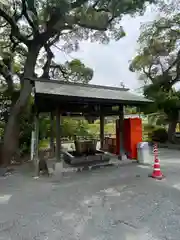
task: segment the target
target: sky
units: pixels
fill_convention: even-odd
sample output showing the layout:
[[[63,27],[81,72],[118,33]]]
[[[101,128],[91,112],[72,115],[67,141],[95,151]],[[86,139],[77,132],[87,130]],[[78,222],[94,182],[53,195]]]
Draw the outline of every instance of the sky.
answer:
[[[78,51],[70,54],[71,57],[80,59],[83,63],[94,70],[94,75],[91,83],[94,84],[120,87],[120,83],[123,82],[126,87],[133,91],[137,91],[141,84],[136,73],[129,72],[129,62],[136,54],[137,46],[137,40],[140,33],[139,29],[141,24],[147,22],[152,21],[157,16],[153,12],[151,8],[148,8],[143,16],[140,16],[133,18],[129,16],[125,16],[122,20],[121,23],[126,33],[125,37],[116,42],[111,42],[107,45],[100,44],[96,43],[86,42],[82,42]],[[69,56],[58,50],[54,50],[56,62],[61,62],[69,60],[73,60]]]

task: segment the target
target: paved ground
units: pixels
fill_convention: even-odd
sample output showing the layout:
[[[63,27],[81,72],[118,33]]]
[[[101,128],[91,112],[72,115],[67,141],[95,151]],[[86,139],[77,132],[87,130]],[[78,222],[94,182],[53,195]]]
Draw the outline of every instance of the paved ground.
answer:
[[[178,240],[180,235],[180,158],[179,160],[180,152],[176,151],[161,150],[160,155],[162,170],[166,176],[166,180],[158,181],[147,177],[151,170],[146,167],[140,167],[135,164],[118,167],[111,167],[84,172],[76,173],[69,173],[59,180],[43,178],[36,180],[33,179],[30,174],[18,172],[11,176],[4,178],[0,178],[0,240],[62,240],[169,240]]]

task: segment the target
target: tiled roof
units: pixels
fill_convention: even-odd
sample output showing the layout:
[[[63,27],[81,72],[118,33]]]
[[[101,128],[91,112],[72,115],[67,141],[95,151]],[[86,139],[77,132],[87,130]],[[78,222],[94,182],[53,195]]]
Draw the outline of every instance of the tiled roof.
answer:
[[[69,83],[56,80],[47,80],[45,81],[35,81],[35,93],[39,95],[43,94],[47,94],[59,96],[68,96],[75,97],[96,99],[107,100],[114,100],[115,102],[128,103],[137,103],[141,104],[151,102],[151,100],[149,100],[141,96],[135,95],[128,91],[128,89],[122,88],[103,86],[98,85],[86,84]]]

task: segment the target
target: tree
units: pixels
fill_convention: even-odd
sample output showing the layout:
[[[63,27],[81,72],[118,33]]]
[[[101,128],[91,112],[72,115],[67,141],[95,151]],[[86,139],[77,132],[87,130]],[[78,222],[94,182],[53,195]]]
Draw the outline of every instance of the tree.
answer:
[[[137,108],[135,107],[126,106],[125,110],[125,114],[128,114],[126,115],[131,114],[137,114],[138,112]]]
[[[155,111],[162,111],[163,110],[169,123],[168,134],[169,139],[171,142],[174,134],[178,118],[178,113],[180,106],[180,92],[175,90],[174,86],[180,79],[180,48],[179,44],[180,32],[180,13],[174,13],[166,16],[161,17],[153,22],[146,24],[142,26],[141,33],[138,42],[140,47],[137,55],[132,61],[130,67],[130,71],[137,71],[140,75],[140,79],[144,80],[145,84],[144,91],[144,95],[154,100],[156,100],[149,110],[152,112]],[[167,5],[165,9],[167,12]]]
[[[92,69],[85,66],[80,60],[76,59],[75,59],[70,62],[66,61],[65,64],[55,64],[55,63],[51,66],[50,73],[50,77],[53,79],[58,79],[69,82],[83,83],[87,84],[92,79],[93,75],[93,71]]]
[[[180,69],[180,50],[178,42],[180,37],[179,26],[180,21],[180,17],[179,13],[169,17],[163,17],[151,23],[143,25],[141,30],[141,34],[138,41],[140,48],[137,56],[133,60],[130,68],[135,69],[141,73],[141,78],[148,80],[153,83],[159,84],[161,86],[165,89],[169,90],[173,85],[179,81]]]
[[[1,52],[2,60],[0,64],[0,71],[8,86],[8,91],[12,93],[14,86],[14,76],[21,84],[20,93],[19,97],[11,109],[7,124],[5,129],[3,151],[3,161],[6,165],[10,160],[12,155],[15,150],[15,142],[17,141],[16,130],[15,130],[18,123],[18,118],[20,114],[25,107],[30,97],[33,85],[31,81],[32,77],[48,77],[54,56],[51,47],[56,43],[61,40],[64,49],[76,50],[78,46],[78,41],[85,39],[97,40],[106,43],[112,38],[117,40],[124,36],[124,31],[120,25],[120,21],[123,14],[132,14],[138,11],[142,12],[145,0],[129,1],[120,1],[112,0],[108,1],[104,0],[78,0],[74,1],[58,0],[49,0],[51,1],[41,0],[37,1],[33,0],[14,0],[9,2],[9,6],[1,6],[0,10],[2,53]],[[40,57],[42,57],[42,52],[46,53],[46,61],[42,68],[44,73],[38,76],[36,72],[37,64]],[[20,71],[16,72],[13,68],[14,64],[22,62]],[[151,3],[154,0],[147,0]]]
[[[81,61],[75,59],[70,62],[65,63],[60,65],[53,63],[50,74],[56,70],[56,79],[60,80],[77,82],[84,83],[88,83],[91,79],[93,75],[93,70],[85,66]],[[20,115],[19,120],[19,126],[17,126],[17,130],[18,130],[17,134],[19,134],[19,148],[14,155],[19,162],[18,158],[24,154],[28,154],[30,150],[31,136],[31,132],[33,128],[33,120],[32,105],[32,101],[30,101],[26,110]],[[1,101],[0,102],[0,110],[1,108],[0,117],[0,139],[3,137],[5,124],[8,120],[9,115],[11,106],[13,105],[19,96],[20,85],[17,83],[13,90],[10,94],[5,83],[2,81],[1,85],[0,97]],[[49,115],[45,114],[45,116],[40,116],[40,120],[39,125],[40,126],[39,133],[40,133],[39,140],[43,139],[45,137],[50,136],[51,140],[51,145],[54,146],[54,135],[51,136],[47,130],[48,128],[44,126],[49,123]],[[58,71],[61,67],[64,71],[65,77],[61,76],[60,70],[58,76]],[[50,124],[51,128],[53,128],[53,120]],[[52,75],[52,79],[55,78],[55,75]],[[52,135],[54,132],[52,130]]]

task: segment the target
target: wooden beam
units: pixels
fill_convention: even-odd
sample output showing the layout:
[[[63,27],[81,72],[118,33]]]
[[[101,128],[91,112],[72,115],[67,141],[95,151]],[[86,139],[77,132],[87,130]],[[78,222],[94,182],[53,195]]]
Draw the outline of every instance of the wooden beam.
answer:
[[[48,97],[49,98],[39,99],[37,102],[37,106],[39,106],[41,111],[44,112],[49,112],[55,110],[57,106],[61,108],[61,114],[63,115],[67,113],[68,112],[80,113],[84,113],[86,114],[100,116],[100,109],[96,109],[95,111],[95,107],[97,106],[97,103],[87,102],[88,103],[81,101],[77,103],[72,101],[67,100],[69,99],[64,100],[62,99],[61,101],[57,99],[55,99]],[[118,117],[118,113],[119,109],[114,106],[118,106],[117,104],[109,103],[107,104],[101,104],[101,112],[103,112],[105,116],[110,115],[117,115]],[[46,104],[43,103],[46,102]]]

